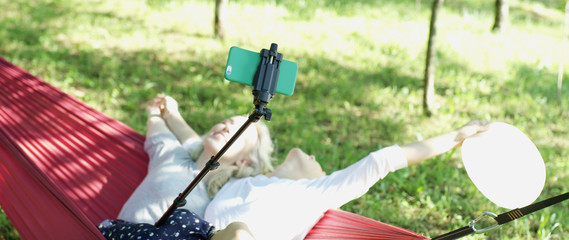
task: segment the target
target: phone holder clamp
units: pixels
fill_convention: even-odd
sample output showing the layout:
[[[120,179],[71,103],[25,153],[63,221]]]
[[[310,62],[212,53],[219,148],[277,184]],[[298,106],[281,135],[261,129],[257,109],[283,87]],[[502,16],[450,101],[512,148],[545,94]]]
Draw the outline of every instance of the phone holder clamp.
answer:
[[[282,61],[282,54],[277,52],[278,46],[276,43],[272,43],[270,49],[271,50],[262,49],[260,53],[261,60],[257,69],[257,71],[253,79],[253,90],[255,110],[254,113],[259,119],[263,116],[265,116],[265,120],[270,121],[271,115],[271,110],[265,107],[272,98],[275,93],[279,74],[279,68]]]

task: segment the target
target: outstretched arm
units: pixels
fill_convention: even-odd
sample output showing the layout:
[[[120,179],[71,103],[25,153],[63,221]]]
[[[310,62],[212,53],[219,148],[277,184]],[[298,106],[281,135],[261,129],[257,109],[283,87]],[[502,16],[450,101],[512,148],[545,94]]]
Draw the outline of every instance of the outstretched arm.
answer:
[[[488,130],[488,122],[484,121],[475,120],[453,131],[418,142],[408,144],[401,146],[405,156],[406,156],[408,165],[410,165],[418,163],[448,151],[456,147],[461,146],[463,141],[467,138],[481,132]]]

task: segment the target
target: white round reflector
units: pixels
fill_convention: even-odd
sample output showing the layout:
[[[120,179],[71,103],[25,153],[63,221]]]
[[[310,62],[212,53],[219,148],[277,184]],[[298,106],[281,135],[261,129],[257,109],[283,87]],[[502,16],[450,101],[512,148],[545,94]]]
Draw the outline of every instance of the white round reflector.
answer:
[[[544,162],[536,146],[525,134],[515,127],[505,123],[495,122],[490,124],[489,130],[466,139],[462,146],[462,159],[466,170],[470,178],[481,193],[491,201],[499,206],[511,209],[527,206],[537,199],[544,187],[546,174]]]

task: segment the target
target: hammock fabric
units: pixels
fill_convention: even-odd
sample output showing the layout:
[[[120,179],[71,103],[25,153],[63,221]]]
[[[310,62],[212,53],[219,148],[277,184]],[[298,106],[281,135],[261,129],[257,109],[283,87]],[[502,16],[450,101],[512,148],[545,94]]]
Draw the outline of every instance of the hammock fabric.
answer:
[[[352,213],[339,210],[328,210],[325,214],[307,235],[305,239],[315,240],[319,239],[324,240],[334,239],[357,240],[387,239],[391,240],[422,239],[428,239],[428,238],[408,230],[390,225],[374,220]]]
[[[126,125],[88,106],[79,100],[65,93],[0,57],[0,205],[23,239],[104,239],[97,229],[96,224],[107,218],[116,218],[122,206],[146,174],[148,158],[143,149],[144,137]],[[354,214],[338,210],[330,210],[312,229],[306,239],[428,239],[418,234]]]

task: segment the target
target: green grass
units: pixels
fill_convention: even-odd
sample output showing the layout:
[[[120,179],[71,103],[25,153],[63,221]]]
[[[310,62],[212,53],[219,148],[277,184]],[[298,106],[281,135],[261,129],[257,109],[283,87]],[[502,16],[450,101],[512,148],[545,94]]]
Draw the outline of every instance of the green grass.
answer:
[[[439,20],[436,84],[437,106],[433,117],[427,118],[422,115],[422,83],[431,1],[303,1],[283,0],[260,4],[253,1],[230,1],[226,19],[226,40],[212,39],[213,1],[150,0],[146,1],[105,1],[52,0],[18,1],[0,0],[3,12],[0,16],[0,55],[72,95],[143,133],[145,125],[144,105],[158,93],[163,91],[179,100],[182,113],[199,132],[204,132],[216,121],[235,114],[245,114],[252,110],[251,88],[223,80],[223,71],[229,47],[234,45],[257,51],[275,41],[286,59],[297,62],[300,68],[294,95],[290,97],[278,95],[269,103],[274,115],[269,123],[277,148],[277,158],[282,159],[291,147],[299,147],[315,155],[328,173],[347,166],[379,147],[411,142],[453,129],[473,119],[508,122],[520,128],[536,143],[546,163],[547,179],[540,200],[569,191],[569,75],[565,72],[562,101],[557,101],[557,68],[562,61],[569,71],[569,54],[562,52],[562,1],[511,1],[511,28],[506,34],[496,35],[489,32],[493,22],[493,1],[458,0],[445,2]],[[503,212],[478,192],[467,176],[457,151],[392,174],[371,188],[368,194],[346,205],[344,209],[432,237],[463,226],[484,211]],[[483,235],[472,235],[466,239],[564,239],[569,237],[569,209],[565,203],[530,215]],[[17,239],[17,233],[0,213],[0,239]]]

